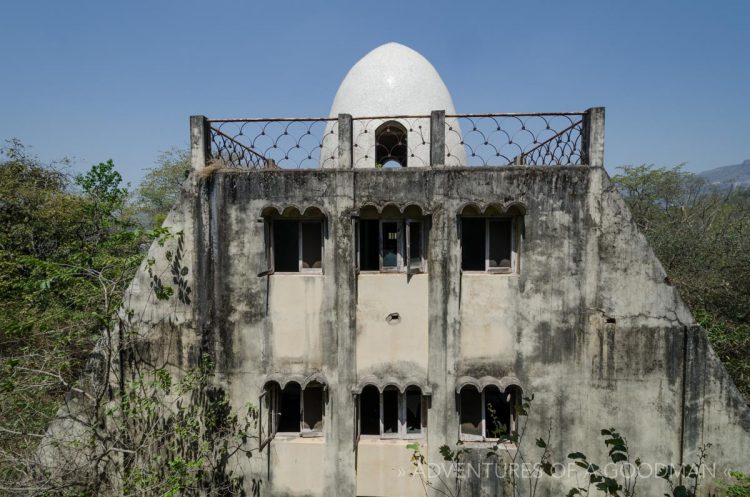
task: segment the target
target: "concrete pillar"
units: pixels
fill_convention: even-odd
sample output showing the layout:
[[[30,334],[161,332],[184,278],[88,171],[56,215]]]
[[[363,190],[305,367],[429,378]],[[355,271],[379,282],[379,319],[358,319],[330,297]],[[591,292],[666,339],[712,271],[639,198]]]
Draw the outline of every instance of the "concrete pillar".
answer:
[[[339,142],[338,163],[339,168],[353,168],[353,120],[351,114],[338,114],[338,138]]]
[[[583,123],[582,149],[581,154],[582,164],[600,167],[604,167],[604,139],[605,107],[595,107],[587,110],[584,115]]]
[[[327,307],[332,315],[330,322],[331,346],[326,354],[327,369],[330,373],[329,402],[326,408],[326,467],[324,496],[329,497],[356,497],[356,454],[354,444],[354,400],[350,389],[356,383],[356,291],[357,277],[353,260],[354,252],[353,248],[354,236],[350,213],[354,210],[355,201],[355,172],[351,172],[336,175],[332,185],[334,201],[331,207],[332,214],[329,220],[329,242],[333,249],[325,252],[326,263],[332,270],[326,278],[325,287],[325,300],[331,304]]]
[[[456,366],[460,352],[458,346],[458,337],[460,333],[460,321],[456,318],[460,312],[461,255],[456,213],[458,202],[453,199],[449,200],[451,180],[448,179],[435,187],[445,195],[442,208],[433,211],[429,245],[429,297],[428,377],[433,390],[430,406],[427,432],[428,458],[430,463],[443,464],[443,458],[440,452],[440,447],[445,444],[455,448],[458,437],[458,417],[455,392]],[[438,496],[441,492],[428,492],[429,496]]]
[[[201,115],[190,116],[191,144],[191,165],[194,170],[200,170],[206,166],[211,156],[211,150],[210,125],[207,118]]]
[[[430,166],[445,165],[445,110],[436,110],[431,112],[430,125]]]

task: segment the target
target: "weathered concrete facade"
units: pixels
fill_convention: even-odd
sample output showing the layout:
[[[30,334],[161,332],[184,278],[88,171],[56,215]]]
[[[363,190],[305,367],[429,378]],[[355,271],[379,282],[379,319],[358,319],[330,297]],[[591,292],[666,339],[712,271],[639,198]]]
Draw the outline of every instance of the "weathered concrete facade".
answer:
[[[390,43],[353,68],[356,84],[342,83],[331,118],[287,120],[265,153],[258,148],[273,120],[243,120],[236,135],[201,117],[190,120],[194,170],[165,226],[183,234],[188,278],[194,297],[190,304],[151,300],[145,264],[131,287],[127,307],[136,310],[153,352],[181,371],[197,364],[201,357],[211,357],[218,382],[237,408],[249,403],[279,412],[268,397],[288,385],[324,384],[322,430],[279,430],[257,457],[237,462],[247,481],[259,477],[265,496],[417,496],[426,493],[419,478],[413,477],[408,444],[418,441],[429,463],[441,463],[440,445],[455,446],[462,436],[461,386],[475,384],[514,388],[535,396],[527,427],[529,459],[535,459],[533,441],[552,427],[553,461],[565,463],[568,452],[581,451],[600,463],[606,455],[598,431],[616,426],[644,462],[688,464],[700,445],[712,443],[712,465],[748,471],[750,412],[635,224],[603,167],[603,108],[576,113],[486,115],[502,137],[492,145],[491,160],[518,165],[501,167],[464,167],[478,149],[465,145],[463,133],[476,131],[476,115],[455,115],[450,95],[432,66],[413,51]],[[505,267],[476,271],[462,269],[464,219],[472,218],[490,220],[509,220],[512,256]],[[287,220],[305,221],[322,221],[320,260],[305,268],[300,247],[298,269],[285,272],[274,269],[273,223]],[[396,222],[409,234],[409,222],[418,221],[424,256],[417,271],[383,268],[383,222]],[[409,388],[420,388],[420,433],[384,432],[383,396],[390,385],[403,396]],[[298,150],[316,122],[326,131],[313,147],[320,156],[320,169],[284,170],[275,167]],[[361,267],[363,224],[380,222],[380,271]],[[370,384],[380,391],[380,435],[363,436],[363,391]],[[467,493],[477,495],[479,485],[490,495],[508,495],[507,478],[470,478]],[[526,119],[541,119],[547,127],[512,155],[504,157],[502,147],[529,133]],[[541,495],[562,496],[576,482],[569,477],[541,479]],[[174,249],[172,241],[149,251],[157,272],[169,270],[163,252]],[[294,142],[280,147],[297,121],[309,121]],[[398,228],[398,258],[411,259],[407,239]],[[463,438],[478,459],[491,443]],[[379,94],[369,94],[371,79],[385,72]],[[653,477],[642,482],[656,496],[664,492]],[[263,121],[262,130],[254,139],[244,126]],[[561,130],[549,127],[555,115],[568,120]],[[378,169],[387,160],[407,167]],[[484,134],[475,146],[487,146],[493,138]],[[507,133],[503,119],[521,126]]]
[[[217,169],[194,174],[167,224],[185,233],[195,298],[190,306],[148,302],[153,344],[179,368],[194,364],[200,354],[209,354],[215,361],[218,382],[229,392],[234,406],[257,402],[270,377],[323,375],[327,384],[323,437],[310,438],[280,433],[244,471],[263,478],[265,495],[288,496],[423,495],[421,484],[407,473],[412,469],[406,445],[414,440],[364,438],[355,443],[356,401],[353,390],[363,377],[418,379],[432,391],[425,408],[426,430],[419,440],[430,461],[442,461],[437,449],[444,444],[454,446],[460,434],[456,381],[462,376],[513,378],[535,398],[529,418],[531,438],[541,435],[551,422],[556,460],[563,461],[571,450],[602,455],[599,429],[616,426],[645,461],[686,463],[700,444],[713,443],[712,460],[722,466],[747,470],[750,447],[750,412],[634,223],[623,201],[602,167],[427,168],[392,170],[327,169],[298,171]],[[429,221],[427,271],[415,275],[358,273],[355,267],[353,221],[364,209],[401,210],[418,204]],[[473,274],[461,271],[460,214],[466,204],[503,206],[513,203],[525,206],[518,270],[515,274]],[[271,205],[279,210],[317,208],[326,214],[322,274],[264,274],[268,267],[263,215]],[[543,479],[544,495],[559,495],[572,484],[567,479]],[[147,283],[143,273],[129,304],[138,308],[139,287]],[[400,313],[399,324],[384,323],[389,313]],[[170,249],[154,245],[152,252]]]

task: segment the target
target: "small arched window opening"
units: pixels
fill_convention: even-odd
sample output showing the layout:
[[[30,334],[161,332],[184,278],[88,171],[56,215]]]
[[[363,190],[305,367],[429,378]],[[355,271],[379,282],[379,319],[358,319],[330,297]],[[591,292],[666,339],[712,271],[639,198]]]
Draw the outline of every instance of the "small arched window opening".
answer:
[[[300,432],[301,412],[301,389],[300,385],[294,382],[290,382],[281,390],[280,395],[278,418],[278,432]]]
[[[402,125],[394,121],[389,121],[378,127],[375,133],[376,146],[375,157],[377,167],[407,167],[407,154],[408,150],[407,141],[407,131]]]

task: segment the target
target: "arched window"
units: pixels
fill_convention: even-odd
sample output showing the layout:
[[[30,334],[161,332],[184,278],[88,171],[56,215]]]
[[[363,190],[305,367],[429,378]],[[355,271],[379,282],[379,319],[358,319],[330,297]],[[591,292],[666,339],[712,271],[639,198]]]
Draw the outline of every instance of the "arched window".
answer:
[[[407,131],[402,125],[394,121],[388,121],[377,128],[375,135],[376,143],[375,158],[377,167],[407,167]]]
[[[325,411],[325,384],[318,381],[311,381],[303,387],[295,381],[288,381],[283,388],[275,381],[269,381],[264,388],[264,392],[259,400],[261,409],[268,409],[268,420],[261,416],[261,423],[265,423],[265,433],[269,439],[264,441],[264,446],[277,433],[305,433],[305,436],[321,436],[323,431]]]
[[[517,433],[518,425],[517,419],[518,407],[521,397],[521,389],[516,386],[511,386],[501,392],[496,386],[488,385],[481,392],[474,385],[465,385],[460,392],[460,431],[462,440],[507,440]]]
[[[403,393],[395,386],[388,384],[381,393],[375,385],[366,385],[359,395],[359,434],[366,436],[376,436],[382,438],[418,438],[423,436],[423,430],[426,425],[426,420],[423,416],[423,392],[418,386],[412,385],[408,386]]]
[[[519,247],[522,236],[523,216],[522,210],[512,207],[504,211],[490,205],[483,212],[476,206],[470,205],[461,210],[461,233],[462,271],[477,271],[491,273],[519,273]]]

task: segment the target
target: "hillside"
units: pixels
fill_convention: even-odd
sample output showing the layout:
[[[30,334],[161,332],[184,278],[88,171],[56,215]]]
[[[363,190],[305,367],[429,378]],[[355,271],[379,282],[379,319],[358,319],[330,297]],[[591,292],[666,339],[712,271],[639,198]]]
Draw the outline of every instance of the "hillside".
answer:
[[[699,176],[703,178],[711,184],[728,187],[731,186],[741,186],[750,187],[750,158],[740,164],[724,166],[701,172]]]

